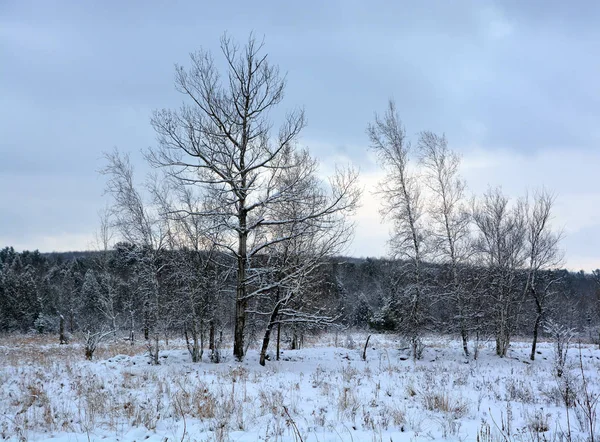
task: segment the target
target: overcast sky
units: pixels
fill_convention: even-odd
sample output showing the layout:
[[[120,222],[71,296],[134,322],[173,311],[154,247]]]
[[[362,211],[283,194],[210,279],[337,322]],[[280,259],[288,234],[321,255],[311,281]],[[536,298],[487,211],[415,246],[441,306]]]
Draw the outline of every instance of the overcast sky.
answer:
[[[365,129],[376,111],[383,111],[389,96],[394,98],[409,136],[414,137],[424,129],[446,134],[451,146],[463,155],[463,173],[473,194],[480,195],[489,186],[499,186],[514,198],[541,185],[558,193],[554,224],[565,230],[566,266],[572,269],[600,268],[600,188],[597,176],[600,163],[600,3],[595,1],[393,1],[213,2],[191,1],[52,1],[0,0],[0,246],[46,251],[90,248],[98,225],[98,211],[105,205],[104,178],[96,172],[102,167],[102,153],[115,147],[130,152],[143,171],[140,150],[156,143],[148,120],[153,109],[177,107],[183,98],[173,89],[174,63],[188,64],[188,53],[201,47],[218,52],[219,37],[225,30],[243,44],[251,31],[264,37],[269,58],[289,75],[284,108],[304,106],[309,123],[300,140],[329,168],[336,160],[360,165],[366,198],[357,218],[357,237],[347,253],[357,256],[385,256],[388,227],[379,222],[376,199],[368,193],[380,175],[369,150]]]

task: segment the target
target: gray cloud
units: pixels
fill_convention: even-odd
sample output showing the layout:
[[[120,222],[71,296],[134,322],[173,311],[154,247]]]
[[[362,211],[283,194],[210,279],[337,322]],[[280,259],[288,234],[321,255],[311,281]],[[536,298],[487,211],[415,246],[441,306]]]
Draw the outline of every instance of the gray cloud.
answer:
[[[97,175],[103,152],[115,146],[135,153],[155,142],[148,120],[152,109],[177,106],[181,100],[172,85],[174,63],[187,64],[188,53],[202,46],[217,52],[219,35],[225,30],[242,42],[252,30],[265,38],[268,55],[288,73],[287,107],[305,106],[309,123],[303,138],[326,161],[341,154],[372,171],[373,165],[367,161],[365,127],[375,111],[383,108],[389,95],[395,97],[409,135],[427,129],[446,133],[452,144],[466,153],[476,148],[488,153],[513,151],[528,159],[547,151],[595,152],[600,138],[597,122],[600,105],[600,89],[596,81],[600,60],[595,55],[600,43],[598,2],[531,1],[383,2],[336,1],[332,2],[174,2],[85,2],[69,1],[41,2],[9,0],[0,3],[0,129],[0,239],[31,245],[41,235],[94,232],[97,211],[103,206],[102,178]],[[577,239],[572,247],[582,256],[591,254]],[[552,180],[540,175],[540,183],[552,187]],[[593,175],[583,179],[592,186],[597,185]],[[355,253],[368,255],[366,248]]]

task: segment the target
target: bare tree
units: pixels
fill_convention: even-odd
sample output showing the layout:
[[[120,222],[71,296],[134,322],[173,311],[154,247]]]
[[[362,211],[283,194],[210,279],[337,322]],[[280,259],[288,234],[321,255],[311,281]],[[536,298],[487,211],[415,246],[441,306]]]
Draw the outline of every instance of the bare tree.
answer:
[[[295,221],[272,225],[267,233],[271,245],[264,269],[260,269],[264,280],[261,286],[269,289],[257,294],[257,309],[252,312],[268,318],[263,339],[259,363],[264,366],[272,330],[277,325],[279,332],[281,324],[298,324],[316,326],[330,324],[334,319],[325,305],[328,300],[318,304],[315,298],[310,299],[310,295],[316,293],[315,280],[318,268],[325,264],[327,258],[342,251],[352,234],[352,226],[347,219],[357,205],[360,194],[358,189],[351,190],[347,185],[355,180],[357,175],[339,176],[327,186],[317,177],[318,163],[305,150],[288,154],[273,180],[277,192],[286,192],[287,196],[271,206],[269,218]],[[301,165],[298,167],[287,167],[287,163]],[[348,197],[339,199],[346,192]]]
[[[144,304],[144,333],[147,340],[151,329],[153,336],[153,344],[148,346],[152,364],[159,364],[160,289],[159,275],[164,265],[162,255],[166,248],[169,235],[169,226],[144,200],[134,183],[134,171],[130,161],[128,155],[122,155],[116,150],[105,155],[108,164],[101,172],[108,176],[107,191],[113,198],[112,214],[115,226],[124,240],[134,245],[132,252],[136,254],[137,271],[136,276],[138,280],[137,289]]]
[[[226,77],[222,79],[210,53],[201,50],[191,55],[191,68],[176,67],[175,81],[177,90],[185,96],[188,102],[179,110],[163,110],[155,113],[151,122],[158,135],[158,147],[149,151],[148,156],[154,166],[166,168],[169,174],[183,185],[199,185],[213,202],[195,215],[212,217],[213,227],[223,233],[216,244],[218,249],[228,253],[235,259],[236,277],[234,340],[233,354],[239,360],[243,359],[245,350],[244,339],[249,301],[264,289],[253,285],[256,281],[251,274],[253,258],[266,253],[268,248],[280,240],[264,233],[273,226],[297,223],[296,219],[275,219],[270,217],[269,207],[288,196],[288,189],[275,189],[274,179],[282,165],[284,156],[294,152],[297,139],[305,123],[303,110],[296,110],[286,115],[277,133],[273,135],[271,118],[277,106],[282,102],[285,85],[277,67],[270,64],[263,52],[263,44],[252,36],[241,50],[227,35],[221,38],[221,48],[227,67]],[[331,202],[334,207],[344,203],[347,190],[342,190],[337,200]],[[304,220],[309,220],[322,214],[314,211],[306,214]],[[285,168],[297,168],[303,165],[287,161]],[[344,182],[342,187],[350,188],[352,183]],[[332,210],[320,207],[319,212]]]
[[[369,125],[367,130],[371,143],[371,148],[377,153],[380,163],[386,171],[386,178],[378,185],[383,201],[382,215],[393,222],[394,230],[390,243],[393,256],[403,261],[402,278],[408,278],[410,284],[402,289],[402,310],[401,331],[410,340],[414,359],[419,356],[422,336],[426,322],[425,287],[423,264],[425,249],[424,207],[422,202],[420,183],[409,168],[411,146],[408,141],[394,103],[391,99],[383,117],[375,116],[375,122]]]
[[[109,323],[113,333],[113,338],[117,338],[117,319],[118,313],[115,305],[120,282],[118,276],[112,272],[110,268],[111,250],[114,233],[111,224],[111,211],[108,207],[99,213],[100,223],[100,227],[96,237],[96,242],[99,249],[95,263],[98,269],[98,281],[101,287],[97,302],[97,308]]]
[[[558,267],[562,262],[563,256],[559,249],[559,244],[563,233],[553,231],[550,224],[552,215],[552,209],[555,199],[554,195],[543,190],[534,193],[533,207],[527,207],[526,230],[527,264],[527,279],[525,293],[531,295],[535,304],[536,312],[533,328],[533,338],[530,359],[534,361],[539,329],[543,322],[548,303],[556,291],[552,289],[561,278],[548,270]]]
[[[86,360],[92,360],[95,352],[98,346],[108,335],[112,334],[112,330],[106,330],[102,329],[94,332],[88,330],[83,334],[84,342],[84,346],[85,356]]]
[[[434,253],[433,258],[439,260],[450,267],[451,281],[447,294],[456,306],[458,326],[463,345],[464,356],[469,356],[468,344],[469,332],[469,301],[468,296],[469,292],[466,288],[461,274],[472,253],[472,243],[470,233],[470,226],[471,218],[465,202],[465,189],[466,185],[459,175],[460,157],[448,148],[447,141],[444,136],[439,136],[431,132],[422,132],[419,141],[419,148],[421,155],[421,160],[425,170],[425,184],[432,193],[433,198],[429,205],[428,210],[432,222],[429,234],[429,238],[432,243],[430,248]]]
[[[494,189],[490,188],[484,195],[481,201],[474,207],[474,221],[479,233],[479,238],[476,244],[476,249],[481,262],[486,266],[487,274],[486,289],[493,317],[494,330],[496,341],[496,354],[505,357],[515,328],[522,299],[519,288],[518,273],[522,268],[526,258],[525,246],[526,236],[525,210],[523,201],[519,201],[511,207],[508,198],[504,196],[499,188]]]
[[[209,235],[219,235],[218,231],[211,228],[212,219],[196,215],[203,211],[204,202],[202,196],[189,186],[175,186],[171,180],[171,192],[156,192],[162,214],[172,221],[169,241],[172,247],[170,276],[178,296],[174,299],[175,313],[179,318],[193,363],[200,361],[203,355],[206,330],[208,329],[210,350],[215,352],[215,330],[219,321],[217,314],[221,301],[219,294],[223,292],[228,273],[219,259],[215,245],[219,239]]]

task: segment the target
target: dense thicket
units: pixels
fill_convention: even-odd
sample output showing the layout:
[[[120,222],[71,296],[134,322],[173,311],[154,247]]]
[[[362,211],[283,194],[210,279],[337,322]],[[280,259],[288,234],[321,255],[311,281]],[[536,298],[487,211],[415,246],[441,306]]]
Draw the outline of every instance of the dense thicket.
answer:
[[[0,331],[5,332],[24,332],[57,333],[62,315],[68,334],[114,328],[119,339],[144,339],[152,322],[140,277],[139,268],[147,252],[131,244],[119,243],[113,251],[42,254],[36,251],[19,253],[11,248],[0,249]],[[364,259],[338,257],[329,260],[318,269],[318,283],[311,286],[311,302],[320,304],[320,309],[334,319],[329,326],[396,331],[401,319],[401,308],[394,296],[404,286],[411,283],[410,278],[403,278],[397,261],[370,258]],[[224,331],[229,333],[233,328],[235,301],[235,275],[226,276],[207,299],[190,300],[189,292],[183,288],[186,274],[192,279],[197,270],[192,264],[201,261],[200,252],[180,251],[166,253],[161,274],[161,333],[166,337],[190,335],[190,309],[207,309],[205,323],[197,325],[200,337],[206,340],[206,347]],[[542,273],[541,278],[553,278],[556,292],[547,316],[576,329],[586,337],[597,340],[600,329],[600,272],[589,273],[561,270]],[[426,264],[423,270],[431,282],[430,293],[436,300],[428,311],[427,332],[459,334],[458,306],[451,296],[445,296],[452,279],[450,266]],[[472,336],[479,335],[481,339],[493,336],[493,306],[485,301],[486,284],[479,283],[489,277],[487,268],[470,266],[463,269],[468,285],[474,290],[476,302],[470,308],[473,313],[469,325]],[[516,333],[525,336],[530,336],[531,317],[535,316],[536,308],[533,298],[525,297]],[[250,343],[258,344],[262,327],[266,326],[267,319],[256,314],[249,336]],[[282,332],[291,346],[304,329],[301,323],[291,323]],[[518,284],[525,288],[528,273],[523,270],[517,274]],[[214,270],[207,266],[202,272],[209,276]]]

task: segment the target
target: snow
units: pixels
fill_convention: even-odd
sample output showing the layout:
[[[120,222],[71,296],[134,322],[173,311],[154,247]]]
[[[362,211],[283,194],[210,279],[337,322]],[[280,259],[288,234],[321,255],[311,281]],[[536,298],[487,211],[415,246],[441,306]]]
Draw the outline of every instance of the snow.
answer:
[[[119,440],[124,441],[206,440],[265,441],[306,441],[503,440],[505,435],[514,440],[548,439],[567,431],[566,411],[559,393],[559,380],[553,374],[553,349],[551,343],[540,343],[536,362],[528,361],[529,342],[513,343],[507,359],[496,357],[492,342],[482,344],[478,360],[465,359],[459,341],[445,337],[428,337],[423,360],[415,362],[406,358],[406,352],[395,336],[372,335],[365,362],[361,357],[366,334],[355,333],[339,339],[342,343],[335,346],[336,337],[328,334],[313,338],[302,350],[283,350],[281,362],[269,361],[266,367],[258,365],[258,353],[251,349],[243,363],[234,362],[230,349],[224,349],[225,360],[222,364],[192,363],[182,341],[170,341],[160,354],[161,366],[150,366],[142,345],[132,348],[123,344],[107,344],[97,351],[97,360],[84,361],[82,345],[76,343],[65,346],[28,338],[0,337],[0,437],[8,440],[55,441]],[[590,391],[598,393],[597,373],[600,366],[600,350],[584,344],[581,354]],[[576,407],[569,409],[573,439],[584,439],[588,433],[582,408]],[[582,379],[577,348],[570,349],[571,372],[574,385],[581,386]]]

